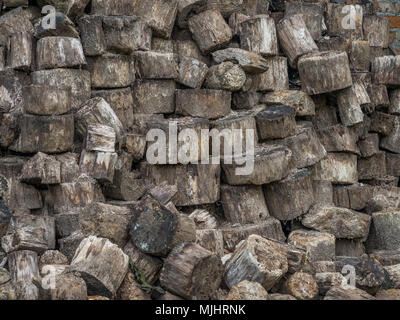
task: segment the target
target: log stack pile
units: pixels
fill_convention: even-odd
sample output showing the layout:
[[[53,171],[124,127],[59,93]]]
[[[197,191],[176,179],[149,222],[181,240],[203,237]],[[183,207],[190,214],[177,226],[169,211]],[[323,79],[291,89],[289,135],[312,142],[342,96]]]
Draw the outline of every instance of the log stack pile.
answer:
[[[130,300],[153,299],[285,300],[338,299],[400,299],[400,58],[389,44],[389,20],[375,15],[373,1],[284,0],[36,0],[0,0],[0,299],[117,299]],[[199,152],[176,157],[187,141],[179,140],[177,148],[169,143],[188,128],[199,134],[206,129],[241,131],[246,149],[243,159],[251,161],[252,171],[238,175],[244,165],[225,155],[221,162],[209,161],[209,146],[199,139],[189,142]],[[166,137],[164,150],[170,163],[154,164],[148,156],[160,141],[148,136],[153,128]],[[42,6],[55,5],[56,16],[41,15]],[[234,141],[230,135],[214,147],[222,151]]]

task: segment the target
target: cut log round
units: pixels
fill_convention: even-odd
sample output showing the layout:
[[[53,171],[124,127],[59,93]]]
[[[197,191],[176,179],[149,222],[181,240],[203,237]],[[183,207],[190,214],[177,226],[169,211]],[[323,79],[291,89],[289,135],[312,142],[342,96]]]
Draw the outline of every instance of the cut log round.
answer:
[[[192,243],[183,243],[175,248],[169,255],[165,261],[164,266],[160,275],[160,284],[171,292],[187,299],[210,299],[220,285],[222,279],[223,267],[220,258],[196,244]]]
[[[270,106],[262,111],[257,113],[256,118],[258,133],[260,139],[275,139],[284,138],[296,134],[295,109],[287,106]]]

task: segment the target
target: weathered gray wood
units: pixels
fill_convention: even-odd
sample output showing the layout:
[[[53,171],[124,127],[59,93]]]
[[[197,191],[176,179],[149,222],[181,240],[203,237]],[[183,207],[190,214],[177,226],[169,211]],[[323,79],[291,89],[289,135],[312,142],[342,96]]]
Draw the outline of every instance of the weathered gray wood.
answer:
[[[351,4],[346,6],[345,4],[339,3],[327,3],[326,18],[326,23],[328,34],[331,36],[342,36],[349,39],[356,40],[363,40],[363,7],[357,4],[355,5]]]
[[[320,180],[327,180],[337,184],[351,184],[356,183],[358,179],[357,168],[357,156],[352,154],[342,153],[328,153],[326,157],[316,164],[313,170],[313,178]]]
[[[104,189],[104,193],[108,198],[125,201],[135,201],[139,199],[145,193],[147,189],[147,185],[146,183],[137,172],[133,171],[132,172],[123,170],[116,170],[113,179],[112,183],[106,185]]]
[[[269,300],[269,296],[267,292],[259,283],[255,282],[251,282],[247,280],[245,280],[232,287],[226,299],[227,300]]]
[[[319,288],[317,283],[314,277],[308,273],[302,272],[297,272],[289,276],[284,285],[285,290],[284,291],[293,296],[299,300],[312,300],[316,298],[319,292]]]
[[[174,81],[170,80],[146,80],[135,82],[132,89],[133,103],[133,109],[134,113],[142,114],[173,113],[175,109],[175,93],[176,85]]]
[[[390,19],[386,17],[377,16],[373,15],[367,15],[363,17],[363,27],[364,39],[368,41],[371,47],[378,47],[387,48],[389,43]]]
[[[204,85],[207,88],[212,89],[216,89],[233,91],[237,91],[241,89],[245,83],[246,79],[246,75],[240,66],[236,65],[231,62],[222,62],[221,64],[215,65],[209,68]]]
[[[257,127],[259,138],[263,140],[268,139],[275,139],[284,138],[296,134],[295,109],[287,106],[270,106],[262,111],[257,113],[256,116]]]
[[[347,126],[351,126],[355,124],[363,122],[364,116],[359,103],[358,99],[354,91],[353,86],[339,91],[338,94],[337,99],[340,117],[343,124]]]
[[[220,285],[222,279],[223,267],[220,258],[214,254],[198,245],[193,243],[183,243],[175,248],[169,255],[165,261],[163,268],[160,275],[160,282],[162,286],[170,291],[187,299],[209,299]]]
[[[260,102],[267,105],[280,105],[289,106],[295,109],[297,116],[315,116],[315,104],[311,98],[306,93],[302,91],[292,90],[283,90],[265,94],[261,99]]]
[[[226,48],[228,49],[219,50],[212,53],[213,60],[217,63],[221,63],[227,61],[232,61],[238,63],[246,72],[251,73],[261,73],[266,71],[269,67],[267,60],[260,55],[252,52],[237,48]]]
[[[277,31],[281,47],[287,56],[288,56],[289,62],[292,68],[297,68],[297,62],[300,57],[308,53],[318,51],[318,48],[313,39],[310,33],[307,28],[302,15],[293,15],[281,20],[277,26]]]
[[[85,149],[88,151],[114,152],[115,150],[116,135],[113,128],[105,125],[99,124],[89,124],[87,128],[87,134],[85,142]]]
[[[118,158],[118,154],[114,152],[88,151],[83,150],[81,156],[79,165],[81,172],[97,180],[102,183],[108,182],[112,182],[114,177],[114,172],[116,164]]]
[[[400,85],[400,78],[399,74],[400,66],[400,57],[396,56],[384,56],[375,58],[372,62],[371,71],[373,74],[375,84],[381,84],[391,86],[396,86]]]
[[[106,50],[106,45],[104,31],[102,25],[102,16],[96,15],[87,15],[80,18],[77,22],[79,27],[82,45],[84,52],[86,56],[94,56],[103,54]]]
[[[9,45],[7,59],[7,66],[14,69],[19,69],[23,70],[28,71],[30,70],[33,62],[33,48],[34,46],[32,37],[30,33],[24,32],[18,32],[20,33],[15,33],[11,35],[9,41]]]
[[[196,89],[200,89],[208,72],[208,68],[206,64],[196,59],[188,57],[184,57],[180,60],[179,69],[179,75],[177,81],[182,84],[191,88]]]
[[[22,169],[20,178],[22,182],[33,184],[41,184],[45,185],[52,184],[57,184],[61,183],[61,163],[53,156],[49,156],[43,153],[39,152],[33,157],[25,163]]]
[[[168,53],[162,53],[150,51],[138,51],[134,53],[135,60],[135,64],[137,69],[138,77],[145,79],[176,79],[178,76],[178,66],[176,62],[174,54]]]

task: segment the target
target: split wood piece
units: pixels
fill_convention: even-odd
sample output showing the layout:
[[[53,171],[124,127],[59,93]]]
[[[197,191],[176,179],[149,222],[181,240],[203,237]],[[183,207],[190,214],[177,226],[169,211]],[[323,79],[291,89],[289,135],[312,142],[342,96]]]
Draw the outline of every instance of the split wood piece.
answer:
[[[39,271],[38,261],[38,257],[36,252],[31,251],[27,250],[22,250],[8,254],[8,263],[12,282],[16,288],[17,298],[23,300],[39,300],[39,288],[33,283],[41,283],[41,279]]]
[[[67,183],[71,182],[80,176],[79,175],[78,155],[74,153],[64,153],[62,154],[55,155],[57,161],[59,161],[61,165],[60,169],[61,183]]]
[[[82,240],[82,241],[77,249],[70,266],[72,272],[79,272],[81,276],[85,281],[88,289],[88,295],[98,295],[105,296],[110,298],[114,297],[124,278],[128,270],[129,260],[128,256],[116,245],[111,243],[108,239],[90,236]]]
[[[10,150],[23,153],[34,153],[38,152],[49,153],[59,153],[69,151],[73,149],[74,125],[74,119],[73,115],[49,116],[39,116],[24,114],[19,119],[20,134],[17,140],[10,146]]]
[[[231,92],[222,90],[196,89],[190,89],[184,90],[178,89],[176,95],[176,113],[179,114],[193,117],[197,117],[211,119],[216,119],[228,115],[230,111],[231,99]]]
[[[288,237],[288,243],[304,250],[305,252],[306,260],[310,262],[321,261],[333,261],[335,258],[335,237],[331,234],[323,232],[319,232],[310,230],[298,229],[290,233]]]
[[[326,18],[326,23],[328,35],[333,36],[341,36],[344,38],[354,40],[363,40],[363,7],[357,4],[353,5],[353,4],[348,5],[340,3],[327,3]]]
[[[220,228],[222,232],[224,240],[224,247],[229,249],[233,251],[238,243],[239,243],[243,240],[247,239],[247,237],[254,234],[262,237],[276,240],[285,242],[286,238],[282,230],[281,224],[279,220],[273,217],[268,217],[262,222],[255,224],[251,224],[239,225],[237,224],[225,225]]]
[[[120,147],[125,150],[128,154],[132,156],[132,158],[133,162],[137,162],[143,159],[146,149],[147,142],[146,140],[146,136],[141,134],[128,134],[124,135],[120,143]]]
[[[310,33],[303,19],[303,15],[293,15],[288,17],[287,17],[280,21],[277,26],[277,31],[280,42],[282,49],[288,57],[290,66],[293,68],[297,69],[297,62],[300,57],[306,54],[318,51],[319,50]]]
[[[354,91],[353,86],[339,91],[338,94],[337,100],[340,117],[343,124],[347,126],[351,126],[355,124],[363,122],[364,116],[360,106],[359,101]]]
[[[76,179],[72,182],[68,183],[62,183],[59,185],[55,185],[50,187],[50,193],[52,196],[53,201],[54,213],[60,213],[67,212],[72,209],[76,207],[86,207],[89,203],[98,201],[99,202],[104,202],[104,197],[101,191],[101,189],[96,180],[84,175],[82,175]]]
[[[384,56],[375,58],[372,62],[371,71],[373,73],[373,77],[374,83],[379,84],[390,86],[400,86],[400,75],[399,77],[400,69],[400,57],[396,56]]]
[[[104,193],[106,197],[117,200],[126,201],[135,201],[142,197],[148,188],[147,183],[143,180],[141,176],[138,172],[134,171],[116,170],[113,179],[113,183],[105,185],[104,189]]]
[[[51,69],[67,67],[68,68],[86,65],[86,60],[80,40],[75,38],[67,37],[46,37],[39,40],[37,43],[36,53],[37,57],[37,66],[39,70],[44,69]]]
[[[223,236],[221,230],[213,229],[202,229],[200,230],[196,230],[196,244],[197,244],[215,254],[221,258],[224,254],[224,245]]]
[[[97,97],[101,97],[107,101],[121,122],[124,128],[128,130],[133,126],[133,111],[134,105],[132,93],[131,88],[121,88],[123,89],[100,90],[92,90],[92,98]]]
[[[353,153],[359,155],[360,151],[357,144],[358,137],[347,127],[340,124],[339,125],[331,126],[321,129],[317,131],[317,136],[327,152],[348,152]]]
[[[101,183],[105,183],[107,182],[111,183],[113,182],[115,166],[118,158],[118,154],[111,152],[89,151],[83,150],[81,156],[79,165],[81,172],[97,180]]]
[[[57,184],[61,183],[61,163],[53,156],[49,156],[43,153],[39,152],[33,157],[25,163],[22,169],[20,179],[23,182],[31,184],[43,184],[41,185]]]
[[[92,88],[121,88],[130,86],[135,80],[135,72],[134,63],[132,56],[120,55],[113,55],[112,54],[87,58],[87,67],[91,75],[91,84]]]
[[[365,255],[365,247],[363,243],[362,239],[353,240],[343,239],[338,239],[337,238],[335,247],[336,255],[337,256],[359,257],[361,257],[364,253]]]
[[[275,139],[284,138],[288,136],[295,135],[296,133],[295,109],[287,106],[269,106],[261,112],[256,113],[256,119],[259,138],[262,140],[269,139]]]
[[[371,100],[367,91],[367,89],[363,81],[361,80],[355,80],[354,82],[353,80],[353,85],[352,89],[356,96],[358,100],[359,105],[363,107],[364,105],[372,103],[371,102]]]
[[[2,247],[7,253],[19,250],[29,250],[38,252],[39,254],[48,249],[55,249],[55,221],[53,217],[47,216],[38,216],[27,214],[25,215],[13,216],[10,221],[6,235],[2,239]]]
[[[321,161],[314,166],[313,171],[313,175],[314,179],[319,180],[325,180],[330,181],[335,184],[352,184],[358,182],[357,163],[357,156],[352,154],[344,153],[328,153]]]
[[[124,132],[123,126],[121,122],[111,107],[102,97],[96,97],[89,100],[76,112],[75,116],[76,120],[75,125],[77,134],[84,138],[87,134],[87,129],[90,124],[95,124],[105,125],[113,128],[116,135],[117,141],[121,138]]]
[[[116,0],[112,2],[105,0],[94,0],[92,4],[90,14],[93,15],[120,16],[118,15],[131,15],[134,8],[135,2],[130,0]]]
[[[71,94],[70,90],[66,88],[52,87],[40,85],[33,85],[24,88],[23,93],[24,107],[24,111],[29,114],[40,115],[61,115],[67,113],[71,110]]]
[[[286,273],[288,269],[288,264],[286,256],[280,251],[273,247],[270,248],[268,240],[256,235],[251,235],[237,246],[232,256],[225,266],[225,270],[224,279],[226,284],[230,288],[244,280],[250,280],[260,283],[266,290],[270,290]]]
[[[305,92],[296,90],[285,90],[264,94],[260,101],[260,102],[268,106],[273,105],[280,105],[289,106],[295,109],[296,113],[296,116],[315,116],[315,104],[311,98]]]
[[[7,57],[7,66],[13,69],[25,71],[30,71],[34,62],[33,60],[34,54],[33,50],[34,46],[33,39],[31,34],[27,32],[17,32],[12,34],[9,38],[9,45]]]
[[[390,41],[390,20],[388,17],[384,17],[372,15],[365,15],[363,18],[363,26],[364,40],[368,40],[370,47],[376,47],[387,48]]]
[[[267,60],[260,55],[252,52],[237,48],[229,48],[217,51],[212,53],[213,60],[217,63],[221,63],[227,61],[231,61],[237,63],[242,67],[244,71],[251,74],[254,73],[261,73],[267,71],[269,66]]]
[[[222,263],[220,258],[211,252],[194,243],[184,243],[174,248],[165,261],[163,268],[160,275],[160,284],[171,292],[180,296],[186,299],[210,299],[220,285],[222,279],[223,269]]]
[[[232,32],[228,25],[225,21],[220,12],[215,10],[208,10],[201,13],[190,18],[188,22],[189,29],[192,34],[193,38],[199,46],[200,51],[204,54],[206,54],[219,49],[229,43],[232,37]]]
[[[102,19],[102,23],[107,51],[124,54],[130,54],[138,50],[151,50],[151,46],[152,32],[150,27],[145,24],[142,20],[135,16],[104,16]]]
[[[289,82],[288,73],[287,58],[285,57],[278,56],[274,57],[270,57],[266,59],[267,61],[268,70],[262,73],[254,74],[248,76],[248,80],[242,89],[245,91],[260,91],[264,92],[269,91],[280,91],[289,89]]]
[[[359,158],[357,163],[358,175],[358,180],[368,180],[376,178],[383,177],[387,174],[386,169],[386,153],[382,151],[367,158]]]
[[[266,57],[278,55],[278,44],[274,19],[267,15],[258,15],[251,18],[241,23],[240,28],[240,45],[242,49],[254,52]]]
[[[335,51],[324,51],[326,52],[313,53],[302,56],[298,62],[298,66],[301,82],[302,80],[302,85],[308,94],[312,95],[325,93],[335,91],[349,87],[352,85],[352,81],[349,64],[347,53]]]
[[[303,272],[297,272],[292,275],[290,275],[284,284],[285,291],[299,300],[313,300],[318,296],[319,290],[318,284],[313,276],[307,273]]]
[[[223,62],[217,65],[211,66],[208,70],[205,81],[204,85],[206,88],[223,90],[236,91],[240,90],[246,82],[246,75],[240,66],[231,62]]]
[[[239,36],[241,31],[241,23],[245,21],[246,20],[250,19],[250,16],[240,13],[234,13],[229,17],[228,24],[232,31],[232,34],[235,38],[235,36]]]
[[[388,152],[386,154],[386,169],[388,174],[394,176],[400,176],[399,172],[400,174],[400,154],[395,154]]]
[[[224,215],[228,222],[244,224],[262,222],[265,218],[269,217],[269,213],[261,186],[239,186],[221,185],[221,201],[224,212]]]
[[[200,209],[196,209],[188,216],[193,219],[196,225],[196,230],[203,229],[214,229],[218,227],[218,222],[216,218],[206,210]]]
[[[206,64],[196,59],[188,57],[184,57],[180,59],[179,70],[179,75],[177,81],[182,84],[191,88],[196,89],[200,89],[206,77],[208,70],[208,68]]]
[[[32,84],[39,85],[56,87],[65,88],[67,87],[71,89],[71,95],[72,109],[77,110],[81,105],[83,103],[90,99],[91,93],[91,77],[90,72],[86,70],[74,69],[53,69],[51,70],[46,70],[38,71],[31,73]]]
[[[142,81],[136,81],[132,88],[133,104],[133,112],[136,114],[164,114],[173,113],[175,110],[175,97],[176,85],[173,80],[146,80]]]
[[[296,129],[296,135],[282,139],[267,143],[278,144],[283,145],[290,149],[292,153],[291,162],[291,166],[298,169],[308,167],[313,165],[321,161],[327,155],[326,151],[324,147],[319,140],[317,135],[311,123],[305,122],[298,122]]]
[[[87,134],[85,142],[85,149],[88,151],[115,152],[115,148],[116,136],[114,129],[112,127],[100,124],[89,124],[87,128]]]
[[[344,208],[335,207],[333,206],[326,205],[324,206],[316,206],[312,207],[302,220],[302,224],[307,227],[323,232],[327,232],[332,234],[337,238],[353,239],[360,238],[366,238],[368,234],[371,221],[371,216]]]
[[[144,79],[178,79],[178,65],[175,58],[175,55],[170,53],[162,53],[150,51],[138,51],[133,54],[135,61],[136,69],[139,78]]]
[[[125,254],[127,254],[130,260],[133,264],[142,274],[146,281],[150,284],[154,284],[158,280],[160,271],[163,265],[163,261],[159,258],[149,255],[144,254],[138,249],[129,241],[126,245],[123,250]]]
[[[79,224],[81,232],[85,236],[93,235],[106,238],[117,245],[122,248],[128,242],[128,227],[132,214],[128,208],[100,203],[92,203],[79,212]]]
[[[280,181],[271,183],[266,185],[264,190],[267,204],[270,211],[271,215],[280,220],[292,220],[307,212],[314,203],[313,186],[312,188],[311,172],[307,169],[302,169],[290,173],[288,177]],[[285,199],[284,203],[281,199]]]
[[[132,222],[130,231],[131,241],[136,247],[144,253],[164,257],[176,246],[184,242],[195,242],[196,238],[195,227],[194,221],[186,215],[173,213],[165,208],[162,207],[158,210],[154,210],[141,212]]]

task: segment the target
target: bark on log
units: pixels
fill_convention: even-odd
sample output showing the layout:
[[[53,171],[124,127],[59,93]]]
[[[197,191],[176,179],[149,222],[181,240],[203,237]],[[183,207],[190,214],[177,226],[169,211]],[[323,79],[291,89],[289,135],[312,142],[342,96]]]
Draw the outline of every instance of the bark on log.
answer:
[[[359,180],[369,180],[375,178],[384,177],[386,174],[386,152],[379,152],[374,155],[370,157],[366,158],[359,158],[357,163],[358,177]]]
[[[222,279],[223,267],[220,258],[214,254],[194,243],[183,243],[175,248],[169,255],[165,261],[164,266],[160,275],[160,284],[171,292],[187,299],[210,299],[212,295],[220,285]]]
[[[293,68],[297,68],[297,63],[299,58],[304,55],[310,53],[318,51],[318,48],[311,35],[307,28],[302,15],[292,15],[280,21],[277,27],[277,31],[280,42],[282,49],[288,57],[290,66]]]
[[[83,240],[78,247],[71,263],[71,271],[79,272],[81,276],[85,281],[88,289],[88,295],[102,295],[111,298],[115,295],[123,280],[128,270],[128,266],[129,258],[122,250],[105,238],[100,238],[93,236],[89,236]]]
[[[138,51],[133,54],[135,58],[135,63],[138,75],[139,78],[146,79],[176,79],[178,76],[178,66],[174,54],[166,53],[161,53],[150,51]]]
[[[284,138],[288,136],[294,135],[296,132],[295,109],[287,106],[270,106],[262,111],[256,114],[256,119],[259,138],[262,140],[269,139],[275,139]]]
[[[369,72],[371,63],[371,52],[370,47],[368,41],[359,40],[355,40],[350,43],[349,49],[349,53],[350,65],[353,70],[358,71]]]

